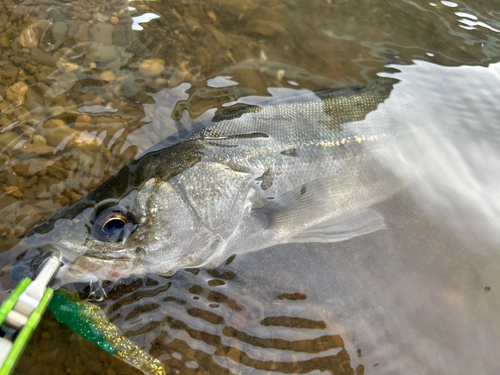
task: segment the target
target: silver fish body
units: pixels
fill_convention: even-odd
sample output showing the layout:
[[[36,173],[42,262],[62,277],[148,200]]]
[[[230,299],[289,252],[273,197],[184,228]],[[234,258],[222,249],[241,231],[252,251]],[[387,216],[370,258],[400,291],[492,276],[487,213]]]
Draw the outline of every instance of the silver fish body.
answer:
[[[382,160],[390,160],[394,151],[393,144],[412,141],[407,131],[397,124],[397,114],[391,113],[371,122],[368,115],[377,109],[390,94],[394,81],[382,78],[379,83],[366,87],[323,91],[227,111],[165,140],[122,170],[95,191],[53,217],[26,237],[28,243],[39,248],[54,247],[69,261],[77,261],[104,279],[148,272],[170,274],[183,267],[217,266],[233,254],[241,254],[288,242],[335,242],[383,228],[382,218],[366,208],[387,198],[404,187],[407,182],[385,168]]]

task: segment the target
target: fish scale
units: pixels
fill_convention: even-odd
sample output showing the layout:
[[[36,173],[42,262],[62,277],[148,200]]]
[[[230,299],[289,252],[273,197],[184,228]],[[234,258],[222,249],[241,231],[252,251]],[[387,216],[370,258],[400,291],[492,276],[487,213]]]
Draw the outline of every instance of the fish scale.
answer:
[[[411,133],[400,126],[393,126],[397,113],[389,112],[381,119],[369,119],[371,113],[380,107],[392,90],[395,80],[381,77],[378,82],[363,88],[358,87],[312,92],[285,99],[273,100],[258,106],[230,109],[164,140],[119,172],[95,191],[56,215],[28,236],[28,242],[37,247],[56,247],[72,263],[91,270],[98,279],[154,272],[170,275],[182,267],[216,266],[232,255],[259,250],[279,243],[311,241],[334,242],[383,228],[383,220],[366,208],[399,191],[406,183],[382,166],[394,153],[393,144],[411,141]],[[134,230],[112,237],[121,239],[115,242],[100,239],[95,223],[106,223],[108,219],[100,217],[111,204],[135,218]]]

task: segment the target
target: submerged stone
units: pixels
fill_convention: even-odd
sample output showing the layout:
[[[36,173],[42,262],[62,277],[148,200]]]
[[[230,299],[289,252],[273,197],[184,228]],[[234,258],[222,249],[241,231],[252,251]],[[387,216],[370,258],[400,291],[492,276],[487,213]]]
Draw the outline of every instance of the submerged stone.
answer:
[[[142,75],[146,77],[154,77],[158,76],[163,72],[165,64],[165,61],[161,59],[147,59],[142,61],[139,67],[139,70]]]

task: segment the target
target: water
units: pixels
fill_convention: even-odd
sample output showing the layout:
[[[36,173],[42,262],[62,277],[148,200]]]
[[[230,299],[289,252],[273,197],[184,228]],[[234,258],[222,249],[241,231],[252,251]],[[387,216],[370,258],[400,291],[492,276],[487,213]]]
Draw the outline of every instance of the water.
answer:
[[[217,271],[181,272],[168,279],[153,275],[105,286],[109,298],[98,304],[125,335],[175,373],[204,374],[332,373],[337,374],[496,374],[500,328],[498,294],[498,221],[500,210],[498,191],[498,115],[500,42],[500,10],[494,2],[365,1],[361,4],[344,1],[251,1],[197,2],[193,1],[71,2],[4,1],[0,6],[0,251],[7,251],[34,226],[95,188],[157,141],[236,103],[257,103],[267,98],[293,95],[299,91],[373,83],[385,66],[387,47],[396,51],[399,72],[387,72],[400,80],[384,106],[407,104],[408,111],[401,122],[428,124],[434,130],[387,165],[398,173],[419,177],[413,186],[374,208],[384,216],[388,229],[336,244],[285,245],[238,257]],[[19,365],[16,374],[66,373],[133,374],[138,371],[79,339],[47,313]],[[3,280],[2,292],[12,286]]]

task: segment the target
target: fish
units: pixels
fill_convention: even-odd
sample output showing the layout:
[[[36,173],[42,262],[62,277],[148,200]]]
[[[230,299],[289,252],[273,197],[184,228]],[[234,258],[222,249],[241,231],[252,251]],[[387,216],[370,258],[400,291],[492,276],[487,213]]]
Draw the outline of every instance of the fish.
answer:
[[[408,182],[389,169],[382,160],[390,160],[394,153],[394,145],[412,141],[411,133],[397,122],[398,113],[388,112],[384,120],[370,121],[370,114],[380,110],[398,80],[382,77],[370,85],[302,92],[289,98],[273,99],[257,105],[247,105],[225,110],[164,140],[122,169],[94,191],[58,213],[26,235],[25,242],[40,251],[57,250],[68,265],[78,266],[61,268],[78,278],[89,272],[99,279],[115,279],[152,272],[168,276],[183,268],[216,267],[232,257],[286,243],[337,242],[385,228],[384,219],[371,208],[407,186]]]

